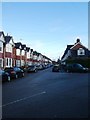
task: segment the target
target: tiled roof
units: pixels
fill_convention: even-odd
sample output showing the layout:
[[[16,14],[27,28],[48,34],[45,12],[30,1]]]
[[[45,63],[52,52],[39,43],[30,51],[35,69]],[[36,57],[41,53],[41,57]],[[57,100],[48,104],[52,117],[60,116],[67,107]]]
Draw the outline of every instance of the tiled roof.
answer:
[[[4,32],[2,31],[0,31],[0,36],[3,34],[4,37]]]
[[[29,52],[30,48],[31,47],[26,47],[26,51]]]
[[[13,36],[5,36],[5,42],[6,44],[9,43],[12,37]]]
[[[17,42],[19,43],[15,43],[15,48],[18,48],[22,45],[21,42]]]
[[[24,43],[22,46],[22,50],[24,50],[25,47],[26,49],[26,45]]]
[[[67,47],[64,53],[64,54],[61,59],[63,59],[68,50],[74,45],[67,45]]]

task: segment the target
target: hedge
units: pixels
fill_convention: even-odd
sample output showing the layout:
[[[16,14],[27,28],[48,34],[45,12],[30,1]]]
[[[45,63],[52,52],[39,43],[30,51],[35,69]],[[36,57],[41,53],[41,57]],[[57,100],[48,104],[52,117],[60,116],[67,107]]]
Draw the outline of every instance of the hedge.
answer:
[[[85,67],[86,67],[90,68],[90,58],[86,58],[88,59],[69,59],[66,61],[66,65],[68,63],[77,63],[81,64]]]

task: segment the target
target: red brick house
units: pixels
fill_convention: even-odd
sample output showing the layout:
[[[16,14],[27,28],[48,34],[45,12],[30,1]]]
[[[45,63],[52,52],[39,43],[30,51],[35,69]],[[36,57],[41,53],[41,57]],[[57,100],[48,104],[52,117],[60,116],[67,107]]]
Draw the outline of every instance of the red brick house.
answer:
[[[34,64],[33,63],[33,49],[30,49],[30,65]]]
[[[26,47],[26,64],[29,65],[30,65],[30,54],[31,50],[30,52],[30,47]]]
[[[21,66],[25,66],[26,64],[26,45],[24,44],[21,45],[21,51],[22,49],[21,54]]]
[[[5,58],[4,63],[4,67],[12,67],[13,66],[14,58],[13,52],[15,45],[13,39],[13,37],[11,36],[7,36],[9,35],[5,36],[5,40],[4,49],[5,54],[4,58],[5,56],[4,60]]]
[[[4,66],[4,48],[5,38],[3,30],[1,33],[0,31],[0,68],[3,68]]]
[[[73,45],[67,45],[67,47],[61,59],[62,64],[66,64],[68,62],[76,62],[84,64],[85,63],[86,65],[86,60],[87,62],[90,58],[90,50],[83,45],[80,41],[80,39],[77,39],[76,43]]]
[[[22,57],[21,55],[22,51],[22,46],[21,42],[17,42],[19,43],[15,43],[15,49],[14,47],[15,51],[15,66],[21,67],[21,63]]]

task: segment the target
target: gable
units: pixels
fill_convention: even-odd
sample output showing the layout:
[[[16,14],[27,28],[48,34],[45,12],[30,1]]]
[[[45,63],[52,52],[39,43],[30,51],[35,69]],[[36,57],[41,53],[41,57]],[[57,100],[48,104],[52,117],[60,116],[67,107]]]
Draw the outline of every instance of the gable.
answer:
[[[14,38],[11,38],[9,43],[14,46],[15,45],[13,39]]]
[[[74,50],[79,50],[77,49],[81,48],[85,49],[85,47],[79,43],[78,43],[69,49]]]
[[[3,34],[0,36],[0,40],[3,42],[5,42],[5,40]]]

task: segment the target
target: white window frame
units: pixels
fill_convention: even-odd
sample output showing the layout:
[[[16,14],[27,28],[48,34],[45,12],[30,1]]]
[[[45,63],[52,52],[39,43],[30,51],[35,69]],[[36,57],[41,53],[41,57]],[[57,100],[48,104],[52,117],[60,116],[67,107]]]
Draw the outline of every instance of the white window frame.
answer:
[[[3,43],[0,39],[0,46],[1,48],[0,53],[3,53]]]
[[[7,45],[6,43],[6,52],[8,52],[12,53],[12,45],[8,43]]]
[[[0,68],[3,67],[3,60],[4,59],[0,58],[1,64],[0,63]]]
[[[77,51],[77,55],[81,55],[79,56],[83,55],[81,56],[85,55],[85,50],[83,48],[79,48]],[[82,51],[82,55],[81,53]]]
[[[12,58],[6,58],[6,67],[12,67]]]
[[[21,64],[20,60],[16,60],[16,66],[19,67],[20,67],[20,62]]]
[[[22,50],[22,54],[24,57],[25,53],[25,50]]]
[[[16,55],[20,55],[20,49],[16,49]]]
[[[30,52],[27,52],[27,58],[30,58]]]

